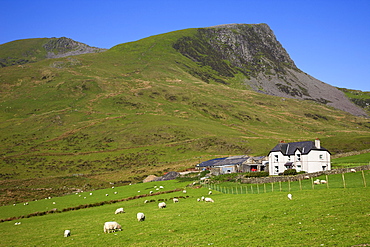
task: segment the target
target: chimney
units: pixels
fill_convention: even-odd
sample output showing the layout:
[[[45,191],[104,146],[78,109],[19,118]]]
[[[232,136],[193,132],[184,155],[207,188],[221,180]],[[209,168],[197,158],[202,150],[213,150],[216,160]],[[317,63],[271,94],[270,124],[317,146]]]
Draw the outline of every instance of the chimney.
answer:
[[[315,145],[317,149],[321,149],[320,143],[320,139],[316,138],[315,141]]]

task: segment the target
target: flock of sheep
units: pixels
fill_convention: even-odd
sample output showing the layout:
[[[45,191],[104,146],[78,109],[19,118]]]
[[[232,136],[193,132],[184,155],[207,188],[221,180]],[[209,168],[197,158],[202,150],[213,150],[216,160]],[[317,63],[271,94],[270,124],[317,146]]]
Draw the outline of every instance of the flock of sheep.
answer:
[[[112,222],[105,222],[104,225],[103,229],[104,233],[108,233],[117,231],[121,231],[122,229],[120,224],[114,221]],[[137,214],[137,219],[139,222],[145,220],[145,214],[141,212],[140,212],[138,213]],[[214,202],[214,200],[208,197],[201,197],[203,198],[198,198],[197,201]],[[160,202],[159,201],[158,206],[159,209],[163,209],[167,207],[167,204],[164,202]],[[117,210],[116,208],[115,214],[125,213],[124,209],[122,208],[118,208]],[[173,201],[173,203],[179,203],[179,198],[176,198],[176,197],[172,199]],[[183,193],[187,193],[187,191],[183,189]],[[148,203],[148,200],[145,200],[144,203]],[[208,194],[212,194],[212,192],[210,190]],[[153,194],[151,192],[150,190],[149,194]]]

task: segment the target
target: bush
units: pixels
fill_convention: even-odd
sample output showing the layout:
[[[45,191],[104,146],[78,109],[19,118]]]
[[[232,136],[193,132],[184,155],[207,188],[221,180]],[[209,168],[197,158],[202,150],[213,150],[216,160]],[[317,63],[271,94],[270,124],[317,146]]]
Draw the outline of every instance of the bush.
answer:
[[[296,175],[297,173],[296,169],[287,169],[289,170],[285,170],[283,173],[283,175]]]
[[[262,172],[251,172],[245,173],[244,177],[248,178],[249,177],[268,177],[269,175],[269,173],[264,171],[260,171]]]

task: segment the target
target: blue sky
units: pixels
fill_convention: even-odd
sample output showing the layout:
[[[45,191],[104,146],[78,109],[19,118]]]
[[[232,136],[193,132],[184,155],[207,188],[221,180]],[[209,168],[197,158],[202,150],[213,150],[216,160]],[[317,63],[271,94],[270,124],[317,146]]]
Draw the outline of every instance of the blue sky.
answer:
[[[102,0],[67,0],[61,1],[39,0],[0,0],[0,14],[1,18],[0,33],[0,44],[20,39],[51,37],[67,37],[89,45],[104,48],[110,48],[118,44],[137,40],[154,35],[189,28],[207,27],[221,24],[238,23],[252,24],[257,23],[267,23],[300,69],[314,77],[331,85],[370,92],[370,0],[222,0]]]

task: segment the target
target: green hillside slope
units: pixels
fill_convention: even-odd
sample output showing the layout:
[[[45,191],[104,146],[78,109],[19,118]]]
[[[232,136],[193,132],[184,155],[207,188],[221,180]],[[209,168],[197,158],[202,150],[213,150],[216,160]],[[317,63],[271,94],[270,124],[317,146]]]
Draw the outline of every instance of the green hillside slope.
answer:
[[[64,183],[57,179],[65,176],[68,182],[87,188],[107,186],[110,181],[121,182],[140,181],[149,174],[161,174],[170,170],[181,170],[193,167],[199,162],[215,157],[240,154],[265,155],[281,140],[290,141],[321,139],[323,146],[333,153],[370,148],[369,137],[370,124],[367,119],[355,116],[314,101],[277,97],[248,90],[240,84],[239,78],[246,76],[238,72],[232,77],[226,76],[208,66],[203,66],[175,49],[174,44],[183,37],[190,37],[198,32],[195,28],[155,36],[129,43],[118,45],[103,53],[98,53],[44,60],[19,66],[9,66],[0,69],[0,148],[1,184],[7,188],[10,180],[19,179],[19,185],[27,184],[28,179],[44,179],[51,176],[55,178],[55,188]],[[201,80],[205,74],[210,80]],[[7,196],[4,189],[1,196]]]

